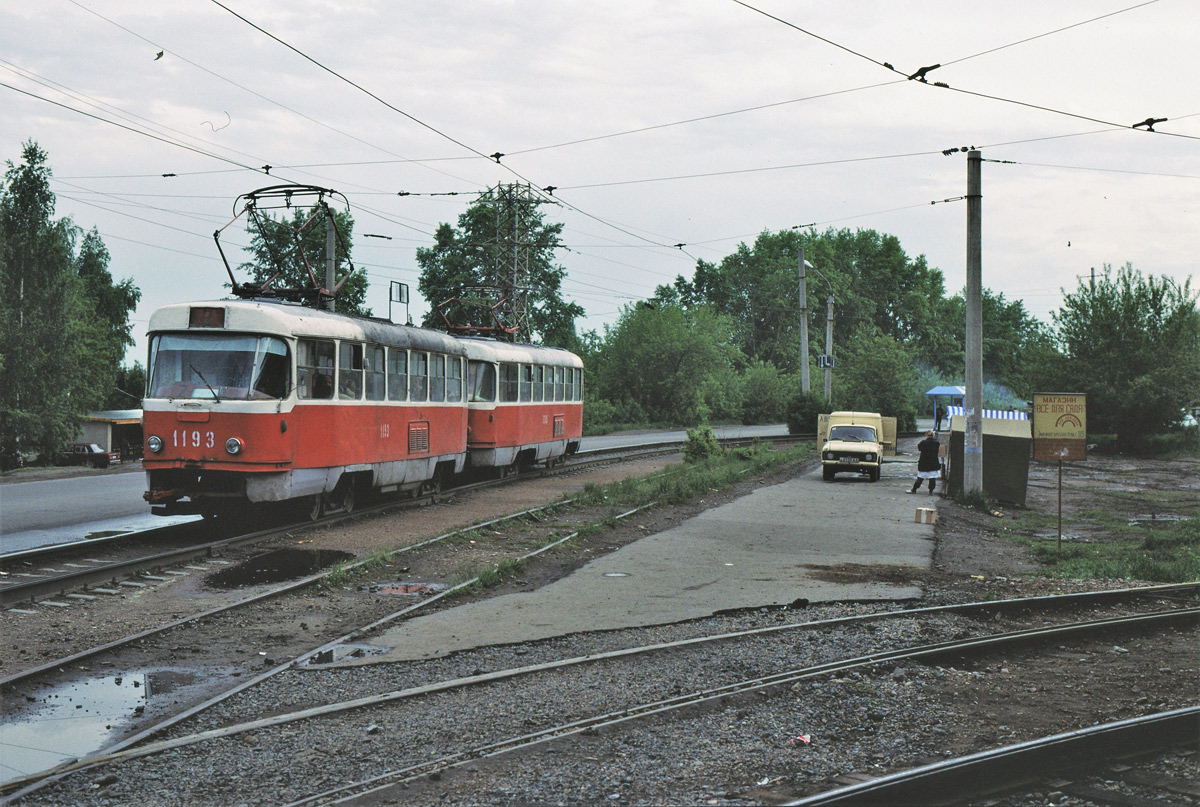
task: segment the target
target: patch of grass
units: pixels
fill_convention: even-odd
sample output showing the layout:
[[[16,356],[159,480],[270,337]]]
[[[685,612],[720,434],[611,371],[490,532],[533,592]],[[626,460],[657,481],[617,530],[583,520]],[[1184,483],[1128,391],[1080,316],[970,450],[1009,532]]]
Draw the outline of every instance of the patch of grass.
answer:
[[[1057,578],[1141,580],[1162,583],[1180,583],[1200,580],[1200,521],[1193,518],[1141,530],[1138,537],[1124,537],[1105,543],[1066,543],[1059,549],[1053,540],[1025,540],[1033,555],[1044,566],[1043,575]]]
[[[496,565],[477,570],[460,572],[454,575],[450,582],[451,587],[457,586],[468,581],[475,580],[471,584],[455,591],[451,596],[470,594],[496,585],[519,575],[526,566],[526,560],[518,558],[507,558],[502,560]]]
[[[574,498],[578,506],[608,506],[617,510],[627,510],[651,503],[674,504],[690,500],[702,494],[718,491],[740,480],[749,473],[755,473],[777,466],[799,461],[811,454],[813,449],[811,445],[795,446],[779,452],[762,443],[749,448],[720,454],[698,462],[670,468],[640,478],[624,480],[601,486],[588,485]]]
[[[358,561],[343,561],[334,565],[319,582],[319,586],[326,589],[338,588],[348,585],[368,572],[390,561],[390,553],[385,550],[379,550]]]
[[[962,506],[972,509],[987,513],[991,513],[997,509],[997,505],[995,501],[988,496],[981,488],[973,491],[961,491],[953,497],[956,502]]]

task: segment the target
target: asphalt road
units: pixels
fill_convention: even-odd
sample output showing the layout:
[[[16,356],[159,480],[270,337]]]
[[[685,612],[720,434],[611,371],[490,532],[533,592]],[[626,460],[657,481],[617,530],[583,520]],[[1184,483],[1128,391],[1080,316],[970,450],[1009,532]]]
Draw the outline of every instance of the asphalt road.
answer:
[[[0,486],[0,554],[46,545],[81,540],[96,532],[140,530],[196,519],[192,516],[168,519],[151,515],[142,495],[145,490],[145,476],[138,463],[103,471],[81,470],[69,477],[26,482],[9,482]],[[665,442],[684,439],[684,431],[632,433],[584,438],[581,449],[597,449],[659,441]],[[718,427],[714,429],[719,437],[764,437],[786,435],[786,426]]]

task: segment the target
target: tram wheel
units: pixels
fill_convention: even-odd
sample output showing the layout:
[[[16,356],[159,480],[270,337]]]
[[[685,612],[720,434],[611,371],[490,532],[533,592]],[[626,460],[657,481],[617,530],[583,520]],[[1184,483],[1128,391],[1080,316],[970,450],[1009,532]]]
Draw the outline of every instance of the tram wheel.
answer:
[[[356,504],[356,486],[353,479],[344,479],[339,486],[340,490],[340,495],[338,499],[340,508],[345,514],[349,515],[354,511]]]
[[[325,496],[322,492],[311,497],[310,503],[308,509],[308,518],[312,521],[317,521],[324,515],[325,509]]]

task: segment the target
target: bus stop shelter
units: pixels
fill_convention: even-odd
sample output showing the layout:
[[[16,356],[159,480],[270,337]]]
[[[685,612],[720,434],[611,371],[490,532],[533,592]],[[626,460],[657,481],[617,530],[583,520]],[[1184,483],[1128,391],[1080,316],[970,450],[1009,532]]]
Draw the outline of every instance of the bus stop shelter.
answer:
[[[949,418],[948,410],[950,405],[956,403],[961,405],[965,396],[965,387],[961,386],[936,386],[925,393],[926,396],[931,398],[933,410],[931,416],[934,420],[936,425],[937,418],[938,400],[939,396],[951,399],[945,402],[943,410],[944,419],[948,422]]]

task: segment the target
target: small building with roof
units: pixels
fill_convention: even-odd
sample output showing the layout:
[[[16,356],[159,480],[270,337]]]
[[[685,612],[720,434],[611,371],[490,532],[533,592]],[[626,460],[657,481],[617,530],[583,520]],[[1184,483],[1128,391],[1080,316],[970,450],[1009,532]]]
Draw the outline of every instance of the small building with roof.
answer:
[[[78,442],[96,443],[106,451],[119,451],[123,460],[136,458],[142,455],[143,434],[141,408],[127,410],[105,410],[89,413],[78,438]]]

